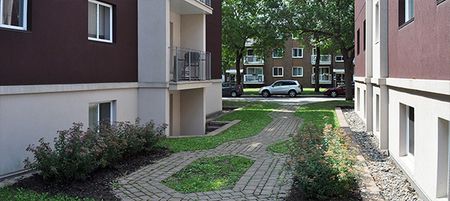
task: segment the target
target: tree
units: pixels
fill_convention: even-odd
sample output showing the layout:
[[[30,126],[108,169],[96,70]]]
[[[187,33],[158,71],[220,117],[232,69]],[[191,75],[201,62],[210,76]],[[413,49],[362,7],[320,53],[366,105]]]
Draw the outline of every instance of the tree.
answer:
[[[343,55],[345,68],[346,100],[353,100],[353,92],[350,86],[352,85],[353,79],[354,39],[354,0],[286,0],[288,8],[292,17],[292,24],[291,28],[294,30],[299,30],[300,34],[304,34],[317,35],[321,37],[330,39],[331,46],[334,46]]]
[[[277,0],[267,0],[263,1],[257,0],[224,0],[222,3],[222,23],[223,31],[222,46],[224,52],[228,52],[233,54],[236,71],[236,80],[237,84],[241,84],[240,66],[245,53],[247,40],[252,39],[256,42],[253,45],[254,49],[260,52],[260,54],[264,54],[269,50],[282,45],[284,41],[278,40],[274,40],[276,36],[284,33],[287,21],[286,9],[283,3]],[[228,57],[222,59],[229,61],[230,58],[228,53]]]

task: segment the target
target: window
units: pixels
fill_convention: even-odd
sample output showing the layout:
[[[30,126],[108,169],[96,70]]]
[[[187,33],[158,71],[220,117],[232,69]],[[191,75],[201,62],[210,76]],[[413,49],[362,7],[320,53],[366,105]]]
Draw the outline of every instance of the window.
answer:
[[[248,67],[246,72],[248,72],[245,74],[249,74],[258,75],[263,74],[263,68],[261,67]]]
[[[365,52],[366,48],[366,20],[364,20],[363,25],[363,49]]]
[[[317,50],[318,49],[314,48],[312,50],[312,55],[317,55]]]
[[[247,50],[247,56],[254,56],[254,50],[250,48],[248,49]]]
[[[357,55],[361,54],[360,53],[360,31],[358,28],[357,33]]]
[[[445,1],[446,0],[437,0],[437,4],[439,4]]]
[[[414,156],[415,146],[414,148],[415,136],[415,111],[414,107],[411,107],[406,105],[400,104],[400,136],[401,140],[400,145],[400,155],[403,156]]]
[[[335,60],[337,63],[341,63],[344,62],[344,59],[342,55],[341,56],[337,56],[336,55]]]
[[[399,0],[399,5],[398,3],[399,9],[399,26],[401,27],[406,24],[407,24],[412,21],[413,21],[414,17],[414,0]]]
[[[380,9],[379,2],[378,2],[375,7],[375,15],[374,30],[375,34],[374,32],[374,37],[375,43],[378,43],[380,39],[379,40],[380,36]]]
[[[449,121],[438,117],[438,147],[437,145],[438,151],[438,158],[437,163],[438,161],[437,170],[438,168],[437,177],[437,187],[436,198],[443,198],[448,197],[449,193],[449,185],[448,185],[450,181],[449,176],[450,169],[449,164],[450,148],[449,143],[450,145],[450,126]]]
[[[102,123],[108,123],[112,124],[115,120],[115,101],[110,101],[112,102],[93,103],[89,104],[89,127],[92,128],[96,128]]]
[[[28,0],[0,0],[0,27],[21,30],[27,30],[27,10]]]
[[[377,93],[376,95],[376,100],[375,111],[376,115],[375,116],[375,129],[378,133],[380,130],[380,97]]]
[[[91,40],[112,43],[112,39],[113,37],[112,33],[113,23],[113,14],[112,12],[113,10],[111,5],[96,1],[92,0],[89,0],[88,5],[88,39]]]
[[[303,48],[293,48],[292,51],[292,58],[303,58]]]
[[[283,77],[284,73],[283,75],[283,67],[273,67],[272,72],[273,77]]]
[[[293,67],[292,70],[292,77],[303,77],[303,67]]]
[[[272,54],[272,58],[282,58],[284,54],[284,50],[281,48],[277,48],[273,50]]]

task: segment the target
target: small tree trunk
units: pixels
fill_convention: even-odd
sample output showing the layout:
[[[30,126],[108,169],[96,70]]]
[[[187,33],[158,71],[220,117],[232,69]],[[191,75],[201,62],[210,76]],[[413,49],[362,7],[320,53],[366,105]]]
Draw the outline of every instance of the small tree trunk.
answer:
[[[320,92],[320,82],[319,77],[320,79],[319,75],[320,69],[320,47],[317,46],[316,49],[316,57],[315,61],[316,60],[314,73],[315,81],[315,92],[318,93]]]
[[[243,56],[242,51],[236,51],[236,63],[235,61],[236,67],[235,65],[236,73],[236,85],[241,85],[241,76],[240,69],[242,57]]]
[[[341,50],[342,55],[344,56],[345,74],[345,78],[346,96],[346,100],[353,100],[354,94],[354,90],[352,87],[354,71],[353,62],[354,56],[354,52],[353,50],[349,51]]]

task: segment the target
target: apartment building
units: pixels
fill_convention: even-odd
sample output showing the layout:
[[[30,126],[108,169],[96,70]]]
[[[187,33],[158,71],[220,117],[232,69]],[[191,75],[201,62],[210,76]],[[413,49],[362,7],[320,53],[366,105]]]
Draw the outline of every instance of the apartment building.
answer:
[[[355,45],[356,49],[355,68],[355,108],[357,112],[366,123],[368,131],[374,133],[378,138],[380,148],[388,150],[392,158],[407,175],[422,198],[426,200],[449,200],[450,186],[449,172],[450,140],[450,55],[450,2],[446,0],[355,0]]]
[[[221,111],[221,90],[220,59],[220,1],[198,0],[104,0],[100,1],[92,0],[57,1],[49,0],[0,0],[0,160],[0,178],[10,173],[23,170],[23,161],[29,154],[24,150],[28,145],[36,143],[42,136],[49,142],[56,136],[56,131],[69,128],[73,122],[82,122],[86,128],[98,125],[99,121],[133,121],[138,117],[143,122],[153,121],[159,124],[168,123],[167,135],[205,135],[206,116]],[[215,43],[207,44],[207,38]]]
[[[257,50],[253,49],[254,40],[248,40],[246,44],[246,53],[242,67],[244,69],[243,82],[246,87],[258,87],[264,85],[268,85],[278,80],[297,80],[305,87],[314,87],[315,83],[314,78],[314,68],[316,60],[316,54],[314,46],[294,36],[292,36],[286,40],[283,48],[276,48],[269,54],[264,57],[257,53]],[[328,87],[343,84],[344,80],[344,63],[342,56],[334,54],[321,53],[319,82],[322,87]]]

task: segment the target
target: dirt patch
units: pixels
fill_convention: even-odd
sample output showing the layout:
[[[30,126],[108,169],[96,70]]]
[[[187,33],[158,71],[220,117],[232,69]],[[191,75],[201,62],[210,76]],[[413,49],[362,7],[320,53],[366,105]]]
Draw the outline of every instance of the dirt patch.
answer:
[[[170,155],[169,151],[166,149],[159,149],[152,152],[138,155],[126,159],[106,169],[100,169],[93,173],[90,177],[83,181],[75,181],[71,183],[63,183],[61,184],[53,182],[45,182],[41,176],[36,174],[28,178],[24,179],[13,185],[13,187],[27,189],[42,193],[48,193],[52,195],[61,194],[81,198],[92,198],[98,200],[120,200],[114,196],[113,189],[114,181],[118,178],[122,176],[133,172],[144,166],[151,164],[155,161]]]

